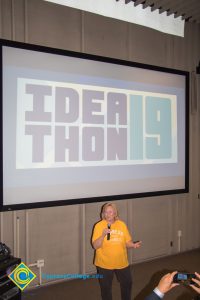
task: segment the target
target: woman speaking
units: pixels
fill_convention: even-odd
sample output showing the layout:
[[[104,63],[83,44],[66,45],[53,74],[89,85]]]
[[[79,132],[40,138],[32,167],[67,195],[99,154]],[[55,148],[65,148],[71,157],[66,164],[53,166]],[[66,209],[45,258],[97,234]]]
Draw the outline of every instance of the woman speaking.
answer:
[[[141,241],[133,242],[127,227],[125,223],[119,219],[117,209],[114,203],[108,203],[103,206],[101,216],[102,220],[95,225],[92,238],[92,245],[96,251],[95,256],[95,264],[97,268],[97,271],[100,276],[99,280],[101,291],[102,300],[112,300],[112,283],[114,272],[120,284],[121,292],[121,300],[131,300],[131,294],[132,280],[130,268],[128,261],[127,254],[127,248],[139,248],[141,244]]]

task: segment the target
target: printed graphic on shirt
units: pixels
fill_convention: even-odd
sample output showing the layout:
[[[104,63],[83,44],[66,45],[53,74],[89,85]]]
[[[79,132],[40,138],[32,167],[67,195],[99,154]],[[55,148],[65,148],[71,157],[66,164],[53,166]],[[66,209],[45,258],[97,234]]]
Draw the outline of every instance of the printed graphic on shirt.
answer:
[[[124,233],[120,230],[112,229],[114,230],[111,230],[110,234],[110,238],[111,242],[122,242],[124,238]]]

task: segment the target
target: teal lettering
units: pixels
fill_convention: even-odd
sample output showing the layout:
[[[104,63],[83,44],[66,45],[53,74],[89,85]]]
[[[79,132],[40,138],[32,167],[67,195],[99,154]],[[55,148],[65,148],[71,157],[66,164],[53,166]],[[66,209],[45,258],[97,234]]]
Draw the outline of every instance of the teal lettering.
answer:
[[[171,129],[172,131],[171,124],[171,103],[170,99],[164,98],[147,96],[146,99],[146,134],[153,136],[146,137],[146,159],[164,159],[171,158],[171,148],[172,138]]]

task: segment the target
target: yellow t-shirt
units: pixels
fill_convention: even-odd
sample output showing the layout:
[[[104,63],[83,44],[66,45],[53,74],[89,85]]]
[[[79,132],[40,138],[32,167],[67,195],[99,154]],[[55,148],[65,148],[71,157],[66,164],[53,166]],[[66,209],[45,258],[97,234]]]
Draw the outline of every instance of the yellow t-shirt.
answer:
[[[125,223],[120,220],[116,220],[111,226],[110,240],[107,240],[107,236],[104,237],[103,243],[101,247],[96,250],[95,261],[95,265],[106,269],[121,269],[126,267],[130,264],[128,262],[127,253],[126,242],[130,241],[131,237],[129,232]],[[93,234],[92,238],[92,242],[99,238],[102,234],[102,231],[106,228],[108,224],[106,220],[102,220],[95,225]]]

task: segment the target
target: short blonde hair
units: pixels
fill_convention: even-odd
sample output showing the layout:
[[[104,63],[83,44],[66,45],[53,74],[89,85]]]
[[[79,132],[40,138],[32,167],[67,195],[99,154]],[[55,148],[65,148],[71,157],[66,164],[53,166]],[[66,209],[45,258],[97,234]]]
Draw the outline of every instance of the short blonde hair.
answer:
[[[115,216],[114,217],[115,220],[119,219],[119,215],[116,205],[113,203],[107,203],[103,205],[101,212],[101,218],[105,220],[105,211],[107,208],[108,207],[112,207],[114,211]]]

